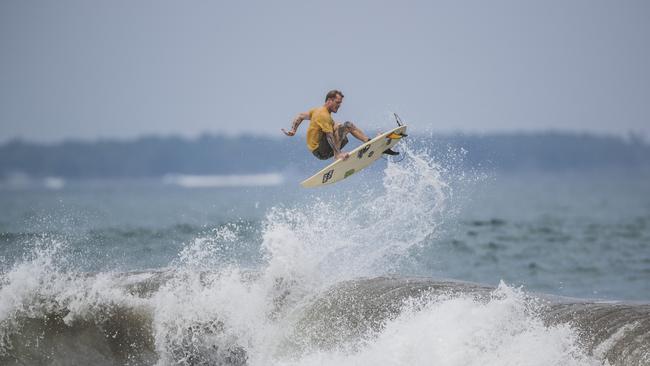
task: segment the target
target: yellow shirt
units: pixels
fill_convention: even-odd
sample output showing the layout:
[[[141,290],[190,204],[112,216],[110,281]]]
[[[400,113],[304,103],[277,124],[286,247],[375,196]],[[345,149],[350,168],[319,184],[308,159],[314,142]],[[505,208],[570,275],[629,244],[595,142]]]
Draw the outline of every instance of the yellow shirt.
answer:
[[[331,114],[325,106],[324,106],[314,108],[309,111],[310,123],[306,136],[306,140],[309,150],[313,151],[319,147],[319,144],[322,137],[323,133],[329,133],[333,132],[334,122],[331,116]]]

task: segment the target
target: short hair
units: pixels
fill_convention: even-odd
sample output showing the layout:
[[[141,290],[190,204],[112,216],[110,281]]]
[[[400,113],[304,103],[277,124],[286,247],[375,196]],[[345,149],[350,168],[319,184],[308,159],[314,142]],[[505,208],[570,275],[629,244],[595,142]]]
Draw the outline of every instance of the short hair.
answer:
[[[337,95],[339,95],[343,98],[344,96],[342,92],[338,90],[330,90],[326,95],[325,101],[336,98]]]

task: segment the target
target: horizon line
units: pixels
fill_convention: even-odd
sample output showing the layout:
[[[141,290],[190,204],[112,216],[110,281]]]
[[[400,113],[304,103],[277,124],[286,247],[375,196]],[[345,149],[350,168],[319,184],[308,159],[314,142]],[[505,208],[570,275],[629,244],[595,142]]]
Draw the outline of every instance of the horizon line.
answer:
[[[54,146],[75,143],[91,144],[100,143],[131,143],[149,139],[177,139],[189,142],[194,142],[206,138],[220,138],[237,139],[248,137],[277,140],[287,138],[278,130],[278,135],[266,132],[256,132],[244,131],[236,133],[217,131],[205,131],[198,134],[191,135],[179,133],[145,133],[129,137],[123,136],[71,137],[65,137],[60,139],[46,140],[33,139],[20,136],[12,137],[4,140],[0,139],[0,147],[16,144],[47,146]],[[461,136],[474,137],[554,135],[575,136],[586,136],[602,138],[614,138],[629,142],[633,141],[650,144],[650,137],[642,131],[629,130],[624,133],[616,133],[604,131],[579,130],[550,128],[548,129],[522,129],[483,131],[465,131],[461,130],[447,131],[439,131],[429,130],[411,133],[414,137],[433,137],[437,135],[443,137],[457,137]],[[301,138],[303,134],[295,136]]]

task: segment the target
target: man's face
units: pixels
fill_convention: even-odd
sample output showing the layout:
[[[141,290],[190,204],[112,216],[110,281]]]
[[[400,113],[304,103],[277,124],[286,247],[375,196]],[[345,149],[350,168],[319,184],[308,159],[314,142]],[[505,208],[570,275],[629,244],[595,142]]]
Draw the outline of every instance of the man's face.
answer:
[[[341,95],[337,94],[334,99],[328,99],[328,108],[331,112],[336,113],[341,105],[343,100],[343,98]]]

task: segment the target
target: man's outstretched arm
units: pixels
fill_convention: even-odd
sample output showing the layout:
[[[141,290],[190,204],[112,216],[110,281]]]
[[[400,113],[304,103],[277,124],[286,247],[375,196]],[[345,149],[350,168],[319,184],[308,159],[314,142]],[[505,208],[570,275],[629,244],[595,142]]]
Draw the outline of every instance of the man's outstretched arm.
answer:
[[[299,113],[294,119],[292,125],[292,127],[290,131],[284,130],[286,129],[281,129],[283,133],[284,133],[288,136],[294,136],[299,126],[304,120],[308,120],[310,119],[309,112],[302,112],[304,113]]]

